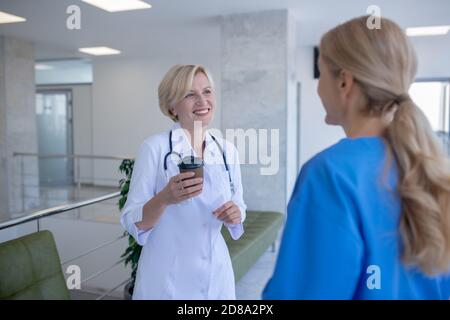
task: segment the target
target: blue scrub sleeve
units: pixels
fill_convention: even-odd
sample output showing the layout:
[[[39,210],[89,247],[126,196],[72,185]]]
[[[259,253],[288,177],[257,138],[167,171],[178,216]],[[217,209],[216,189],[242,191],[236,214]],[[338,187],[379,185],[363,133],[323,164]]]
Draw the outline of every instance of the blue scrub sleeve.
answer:
[[[305,166],[297,180],[295,188],[288,207],[287,219],[274,272],[263,293],[263,299],[351,299],[358,285],[362,270],[363,258],[363,243],[358,231],[354,204],[352,202],[352,191],[346,186],[345,181],[325,162],[316,161]]]
[[[447,274],[441,278],[441,299],[444,300],[450,300],[450,274]]]

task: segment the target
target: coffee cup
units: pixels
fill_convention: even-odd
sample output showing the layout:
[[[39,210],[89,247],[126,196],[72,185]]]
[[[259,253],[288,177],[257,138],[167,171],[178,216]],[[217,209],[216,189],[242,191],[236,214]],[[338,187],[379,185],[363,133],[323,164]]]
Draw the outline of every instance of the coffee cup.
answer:
[[[189,172],[194,172],[195,174],[196,175],[191,178],[203,178],[203,171],[204,163],[202,159],[197,157],[191,156],[187,156],[182,159],[182,160],[178,165],[180,172],[180,173]]]

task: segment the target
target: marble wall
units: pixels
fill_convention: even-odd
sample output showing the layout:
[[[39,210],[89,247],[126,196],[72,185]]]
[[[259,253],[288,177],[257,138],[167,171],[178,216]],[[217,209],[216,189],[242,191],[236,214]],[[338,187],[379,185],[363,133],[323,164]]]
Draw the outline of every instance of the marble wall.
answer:
[[[13,158],[13,152],[37,152],[37,138],[35,108],[35,81],[34,58],[34,48],[32,44],[18,39],[7,37],[0,37],[0,213],[7,216],[11,213],[18,212],[31,208],[39,201],[38,176],[38,167],[36,158],[24,158],[23,163],[25,174],[22,181],[20,174],[21,162],[18,158]],[[27,195],[27,201],[23,204],[22,199],[23,192]],[[20,188],[23,181],[24,189]]]
[[[249,164],[249,158],[245,159],[240,155],[245,200],[249,210],[273,210],[285,212],[286,203],[296,174],[297,161],[288,160],[288,148],[296,148],[296,99],[292,95],[295,89],[295,65],[293,61],[295,47],[294,43],[295,23],[287,10],[276,10],[223,16],[222,20],[221,83],[221,94],[222,130],[239,128],[245,131],[254,129],[259,133],[261,129],[267,131],[269,142],[273,130],[278,130],[279,138],[269,145],[268,154],[276,153],[272,160],[278,159],[279,164],[275,174],[263,176],[261,168],[268,166],[260,164],[262,159],[258,151],[258,164]],[[262,137],[258,133],[258,141]]]

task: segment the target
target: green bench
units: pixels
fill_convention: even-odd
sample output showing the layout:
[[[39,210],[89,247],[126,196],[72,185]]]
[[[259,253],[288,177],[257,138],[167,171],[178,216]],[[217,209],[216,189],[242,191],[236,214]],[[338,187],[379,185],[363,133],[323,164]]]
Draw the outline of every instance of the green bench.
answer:
[[[260,257],[275,241],[279,231],[284,221],[284,217],[281,213],[275,212],[251,211],[247,211],[244,223],[244,233],[239,240],[233,240],[226,228],[222,228],[222,233],[229,249],[235,276],[235,281],[237,282],[247,273]]]
[[[66,286],[66,282],[62,270],[59,257],[54,239],[52,235],[49,231],[42,231],[27,235],[23,237],[5,242],[0,244],[0,299],[49,299],[53,300],[66,299],[70,299],[69,291]]]

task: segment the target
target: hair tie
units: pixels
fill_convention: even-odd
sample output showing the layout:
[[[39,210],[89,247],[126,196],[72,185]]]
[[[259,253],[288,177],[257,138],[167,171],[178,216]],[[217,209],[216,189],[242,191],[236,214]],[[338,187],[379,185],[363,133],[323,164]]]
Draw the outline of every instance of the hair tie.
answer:
[[[382,110],[387,111],[389,111],[396,105],[400,106],[399,105],[406,101],[411,100],[409,94],[403,94],[401,95],[400,95],[386,103]]]
[[[409,95],[410,94],[403,94],[398,96],[396,96],[398,97],[394,99],[394,102],[399,105],[406,101],[412,100],[411,99]]]

